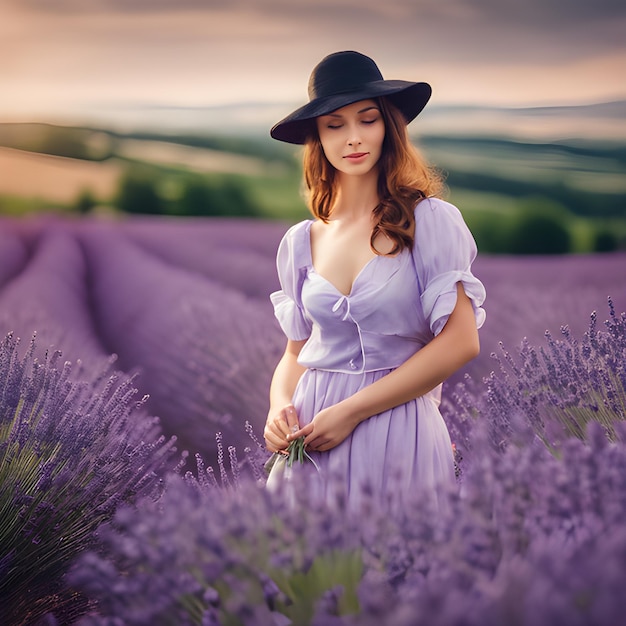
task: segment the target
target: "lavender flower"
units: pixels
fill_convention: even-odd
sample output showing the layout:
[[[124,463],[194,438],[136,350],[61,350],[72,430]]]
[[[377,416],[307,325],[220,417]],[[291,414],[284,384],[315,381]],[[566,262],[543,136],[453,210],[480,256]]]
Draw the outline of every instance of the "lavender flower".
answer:
[[[111,616],[121,617],[125,624],[167,623],[186,624],[200,623],[203,615],[212,614],[217,623],[248,624],[307,624],[312,618],[316,605],[326,594],[327,586],[342,585],[346,590],[339,601],[343,611],[354,609],[361,569],[355,524],[347,521],[337,524],[327,509],[306,507],[306,492],[303,488],[296,507],[285,506],[280,497],[252,480],[244,480],[237,489],[201,488],[172,475],[160,500],[143,499],[137,508],[122,507],[111,523],[100,529],[101,550],[81,556],[71,576],[71,582],[98,603],[97,613],[83,623],[105,624]]]
[[[5,605],[25,622],[48,612],[48,621],[71,622],[88,604],[92,611],[83,624],[284,624],[443,624],[614,624],[626,609],[621,591],[626,555],[623,519],[626,508],[624,414],[626,320],[614,311],[626,309],[624,254],[547,258],[479,257],[475,268],[489,291],[488,322],[481,332],[482,354],[444,387],[444,413],[463,465],[459,488],[433,496],[417,487],[402,509],[383,507],[366,490],[358,516],[347,510],[339,493],[335,508],[313,501],[305,482],[286,492],[267,493],[261,467],[269,454],[247,436],[262,431],[269,378],[284,344],[266,296],[277,287],[273,254],[286,225],[222,220],[167,220],[149,218],[107,223],[95,221],[2,220],[0,254],[0,330],[28,336],[36,329],[39,340],[24,357],[10,336],[0,351],[0,542],[0,587],[13,589]],[[144,416],[146,408],[160,415],[166,432],[179,434],[196,457],[196,471],[168,478],[161,498],[142,496],[136,508],[119,504],[149,490],[171,449],[157,440],[156,425]],[[89,545],[99,522],[98,543],[78,561],[71,578],[84,595],[70,595],[61,577],[69,560]],[[600,308],[608,293],[617,294],[604,327],[594,318],[583,336],[588,311]],[[109,353],[119,353],[118,366],[140,378],[98,376]],[[60,364],[58,354],[40,349],[52,344],[83,363],[82,370]],[[136,406],[135,385],[151,395],[150,405]],[[39,600],[25,594],[19,581],[28,579]],[[490,352],[499,353],[494,374]]]
[[[136,509],[124,507],[100,533],[100,551],[82,556],[72,575],[72,582],[98,603],[98,610],[83,624],[106,624],[114,615],[127,624],[162,623],[199,624],[202,616],[211,615],[217,624],[309,624],[419,626],[521,624],[614,624],[624,613],[626,601],[618,590],[623,581],[626,540],[622,521],[626,503],[626,443],[608,441],[597,424],[590,424],[585,441],[570,438],[565,444],[560,457],[553,456],[528,427],[521,427],[515,443],[498,452],[490,444],[487,430],[479,425],[475,432],[475,450],[481,458],[466,472],[462,489],[439,493],[439,506],[418,486],[402,508],[386,508],[371,494],[364,493],[362,510],[354,514],[340,498],[336,508],[310,501],[305,482],[297,487],[295,504],[281,492],[271,493],[246,478],[237,489],[199,488],[172,476],[160,501],[142,500]]]
[[[148,411],[160,416],[165,433],[177,435],[182,445],[215,463],[214,431],[222,431],[228,440],[239,446],[247,439],[243,426],[247,419],[260,431],[267,409],[266,392],[269,378],[285,342],[272,314],[268,294],[276,288],[275,251],[286,224],[251,220],[134,218],[117,221],[52,219],[40,217],[25,221],[0,219],[0,332],[28,336],[37,331],[41,345],[59,345],[69,359],[81,359],[86,367],[113,352],[119,354],[118,366],[128,373],[140,372],[136,385],[149,396]],[[607,293],[616,294],[615,304],[619,311],[625,308],[626,279],[623,253],[603,255],[525,258],[480,256],[475,266],[489,293],[488,322],[481,331],[482,355],[452,377],[443,392],[449,394],[468,372],[478,381],[494,368],[488,354],[498,350],[498,342],[515,347],[525,335],[535,345],[548,327],[555,336],[565,322],[575,336],[584,329],[581,322],[591,309],[600,309]]]
[[[30,337],[36,332],[39,338],[38,346],[55,346],[62,349],[68,358],[79,360],[89,369],[93,365],[94,376],[102,360],[110,354],[103,346],[96,332],[91,318],[89,296],[85,289],[86,277],[86,267],[80,246],[74,237],[63,230],[51,227],[34,240],[34,252],[20,272],[5,284],[0,293],[0,337],[12,332],[15,336]],[[9,250],[0,250],[0,256],[7,254],[8,268],[14,259]],[[0,266],[4,266],[5,261],[0,260]]]
[[[81,598],[66,587],[63,578],[69,564],[79,552],[91,545],[94,531],[101,522],[111,517],[119,504],[158,486],[157,472],[162,472],[173,453],[172,445],[159,436],[158,422],[142,413],[143,400],[137,401],[132,379],[120,374],[110,375],[105,369],[98,378],[82,378],[80,367],[76,372],[70,362],[61,363],[59,350],[48,354],[41,360],[34,358],[35,344],[34,339],[23,357],[18,354],[19,341],[10,334],[0,344],[0,520],[0,595],[2,599],[0,623],[30,623],[50,611],[57,610],[66,618],[80,610]]]
[[[450,494],[436,519],[425,516],[419,500],[393,515],[374,515],[375,525],[368,518],[364,560],[369,563],[359,592],[360,612],[355,616],[347,616],[342,623],[407,625],[490,624],[614,624],[621,619],[626,603],[616,589],[623,575],[624,534],[617,510],[624,505],[626,448],[622,442],[609,444],[598,426],[593,423],[587,436],[589,443],[570,439],[564,458],[556,458],[527,432],[528,442],[522,446],[511,445],[502,453],[494,451],[486,436],[480,436],[481,463],[474,463],[459,494]],[[575,465],[579,471],[568,470]]]
[[[198,274],[229,289],[235,289],[250,298],[266,300],[269,292],[279,288],[275,260],[276,249],[287,225],[269,221],[215,218],[211,219],[168,219],[166,228],[161,218],[144,218],[127,222],[124,227],[124,232],[133,242],[168,265]]]
[[[3,232],[0,228],[0,289],[23,268],[26,263],[28,254],[25,242],[15,233],[11,233]]]
[[[102,230],[96,233],[82,233],[82,239],[93,284],[92,295],[95,311],[95,324],[109,350],[118,354],[121,367],[127,370],[139,370],[138,386],[150,395],[148,409],[161,417],[164,431],[177,436],[181,445],[201,454],[214,462],[217,451],[213,444],[212,433],[222,431],[226,439],[240,445],[246,441],[245,420],[251,421],[258,429],[267,411],[267,391],[273,367],[279,356],[280,332],[274,321],[269,301],[260,302],[191,272],[169,265],[112,231]]]
[[[563,339],[557,340],[547,331],[547,347],[536,348],[527,341],[523,342],[516,359],[501,346],[500,355],[493,355],[499,365],[499,370],[488,377],[484,396],[469,397],[462,386],[447,407],[463,421],[471,423],[471,415],[486,418],[491,428],[493,444],[497,447],[504,445],[510,439],[515,419],[528,421],[548,447],[556,449],[565,436],[585,437],[587,424],[592,421],[600,423],[609,438],[616,438],[615,423],[626,420],[626,314],[616,315],[612,301],[609,297],[609,317],[602,332],[596,328],[596,313],[592,314],[588,330],[578,342],[566,326],[561,331]],[[474,409],[455,412],[453,404],[464,403]]]

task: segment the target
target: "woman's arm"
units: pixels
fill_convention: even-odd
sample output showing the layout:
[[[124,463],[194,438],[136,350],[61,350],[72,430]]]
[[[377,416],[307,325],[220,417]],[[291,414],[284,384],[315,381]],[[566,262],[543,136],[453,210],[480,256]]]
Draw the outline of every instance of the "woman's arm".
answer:
[[[286,436],[294,427],[298,428],[298,417],[291,401],[294,391],[299,380],[306,368],[297,363],[297,357],[307,340],[300,341],[288,340],[286,349],[275,369],[270,387],[270,407],[264,431],[264,436],[268,450],[274,452],[285,449],[289,446]]]
[[[288,435],[288,440],[305,435],[305,444],[314,450],[327,451],[342,442],[361,421],[425,394],[437,386],[479,353],[479,343],[473,307],[460,282],[457,286],[457,303],[442,331],[430,342],[392,372],[337,404],[318,413],[311,423],[294,433]]]

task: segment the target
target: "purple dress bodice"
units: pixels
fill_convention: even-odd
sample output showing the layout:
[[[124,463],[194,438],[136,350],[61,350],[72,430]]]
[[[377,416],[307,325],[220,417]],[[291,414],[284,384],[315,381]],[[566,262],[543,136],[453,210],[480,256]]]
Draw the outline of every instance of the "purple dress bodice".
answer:
[[[307,339],[297,362],[308,368],[347,373],[361,373],[397,367],[440,332],[456,304],[456,284],[460,281],[474,306],[477,327],[482,325],[486,314],[481,307],[485,297],[484,285],[471,273],[471,264],[476,255],[476,244],[457,207],[438,199],[426,199],[417,204],[414,246],[394,256],[376,256],[365,265],[354,281],[350,294],[344,295],[314,270],[312,262],[310,238],[311,220],[300,222],[289,229],[280,244],[277,257],[278,273],[282,289],[271,294],[276,316],[287,338],[298,340]]]

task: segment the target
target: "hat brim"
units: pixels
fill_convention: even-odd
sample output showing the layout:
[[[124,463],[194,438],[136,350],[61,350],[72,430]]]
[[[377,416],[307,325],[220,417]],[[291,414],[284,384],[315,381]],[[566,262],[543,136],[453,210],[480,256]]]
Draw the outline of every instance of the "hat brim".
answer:
[[[295,144],[304,144],[315,130],[315,118],[332,112],[338,109],[358,101],[386,96],[402,113],[408,125],[423,109],[430,98],[432,90],[428,83],[397,80],[381,80],[364,84],[361,89],[316,99],[299,108],[272,127],[270,134],[272,138],[285,142]]]

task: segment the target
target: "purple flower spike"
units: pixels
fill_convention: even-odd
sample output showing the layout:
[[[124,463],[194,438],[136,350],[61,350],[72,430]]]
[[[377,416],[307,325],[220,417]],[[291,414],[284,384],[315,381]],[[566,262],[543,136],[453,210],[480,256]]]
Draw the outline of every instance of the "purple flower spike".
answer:
[[[578,341],[568,327],[562,327],[561,339],[555,339],[549,331],[545,333],[546,345],[537,349],[526,340],[521,344],[517,360],[501,346],[499,355],[493,355],[500,368],[486,379],[486,385],[483,394],[475,384],[469,394],[465,385],[460,387],[444,401],[446,413],[450,415],[452,433],[459,431],[465,445],[471,447],[471,431],[474,418],[485,420],[489,426],[492,445],[498,448],[508,445],[518,428],[516,424],[529,424],[542,442],[550,449],[556,450],[567,437],[574,436],[584,440],[589,422],[600,424],[609,439],[616,439],[619,434],[615,426],[626,419],[626,314],[617,316],[610,300],[609,318],[601,331],[597,327],[597,314],[592,314],[587,332]]]
[[[60,353],[56,352],[40,361],[35,358],[35,341],[21,358],[18,352],[19,340],[8,334],[0,344],[0,539],[0,624],[28,623],[53,611],[64,624],[86,601],[66,587],[63,577],[75,555],[92,545],[94,532],[98,525],[112,516],[118,505],[144,493],[154,493],[159,484],[158,476],[172,462],[173,446],[159,436],[158,424],[141,411],[134,398],[137,392],[126,375],[107,378],[107,374],[77,381],[70,363],[59,364]]]

